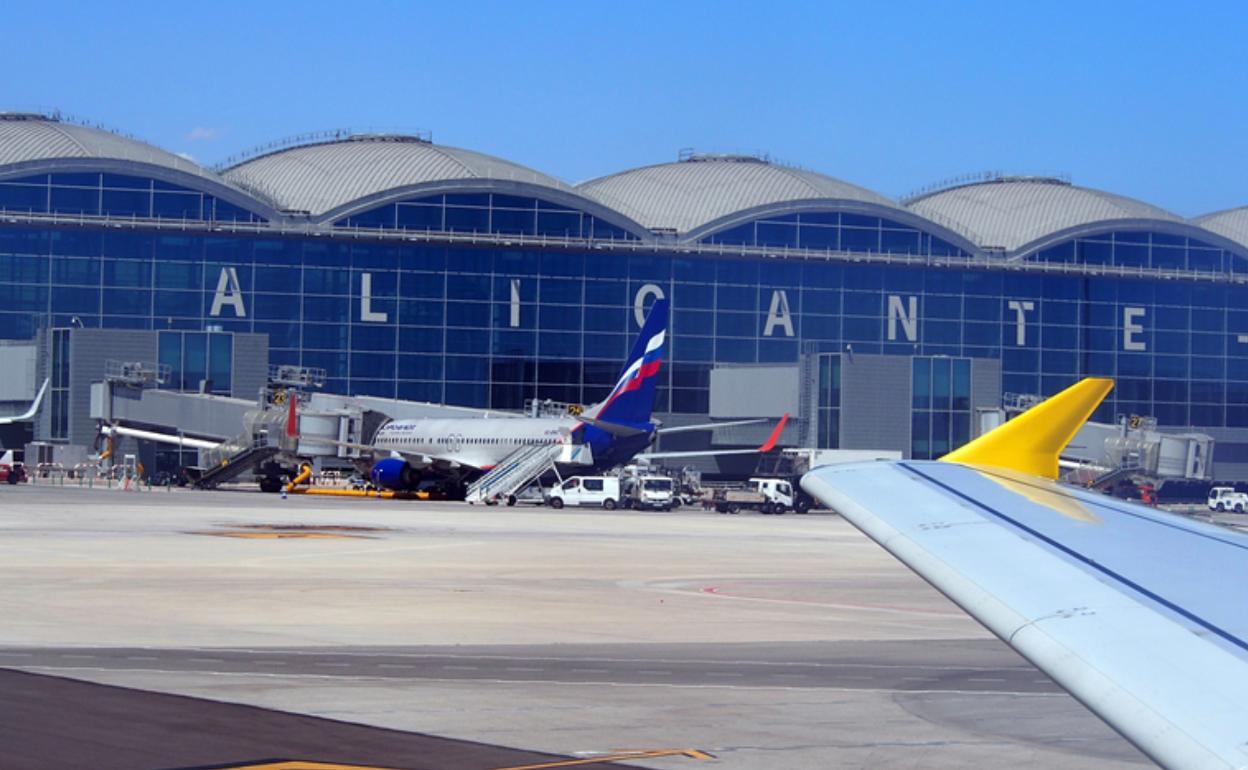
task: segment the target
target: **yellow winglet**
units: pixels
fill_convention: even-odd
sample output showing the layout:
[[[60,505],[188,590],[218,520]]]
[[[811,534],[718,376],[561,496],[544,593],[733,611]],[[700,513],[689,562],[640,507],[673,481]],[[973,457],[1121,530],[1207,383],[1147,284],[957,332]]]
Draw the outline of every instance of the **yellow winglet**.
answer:
[[[940,459],[946,462],[1004,468],[1052,479],[1058,478],[1058,456],[1113,387],[1113,381],[1105,378],[1086,378]]]

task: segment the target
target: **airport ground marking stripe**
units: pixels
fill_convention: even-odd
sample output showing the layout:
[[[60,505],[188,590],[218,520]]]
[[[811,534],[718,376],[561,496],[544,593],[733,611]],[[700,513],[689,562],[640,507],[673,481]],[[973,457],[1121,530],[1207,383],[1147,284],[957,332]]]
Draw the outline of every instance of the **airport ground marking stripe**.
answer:
[[[399,768],[332,763],[298,760],[283,760],[274,762],[265,762],[258,764],[227,766],[221,770],[400,770]]]
[[[796,686],[781,684],[751,684],[632,682],[589,680],[568,681],[564,680],[480,677],[470,679],[428,676],[418,678],[422,682],[462,683],[466,681],[508,685],[526,684],[570,687],[646,688],[728,690],[744,691],[763,690],[778,690],[794,692],[809,692],[817,690],[840,692],[859,692],[891,694],[901,691],[909,695],[924,694],[957,694],[973,696],[1059,697],[1066,698],[1070,695],[1049,680],[1031,680],[1035,683],[1046,682],[1054,686],[1049,691],[993,689],[921,688],[905,688],[876,686],[858,687],[835,684],[820,684],[808,686]],[[10,670],[59,672],[65,671],[137,672],[163,674],[196,674],[220,678],[239,677],[260,677],[272,679],[315,679],[331,681],[350,678],[360,681],[393,682],[395,678],[372,675],[192,670],[139,667],[118,668],[86,665],[26,664],[10,664],[3,667]],[[922,681],[936,681],[940,677],[933,676],[918,679]]]
[[[621,750],[614,754],[570,760],[563,760],[554,762],[497,768],[494,770],[546,770],[550,768],[557,768],[579,766],[603,763],[674,756],[682,756],[702,760],[711,760],[713,756],[695,749],[657,749],[655,750]]]

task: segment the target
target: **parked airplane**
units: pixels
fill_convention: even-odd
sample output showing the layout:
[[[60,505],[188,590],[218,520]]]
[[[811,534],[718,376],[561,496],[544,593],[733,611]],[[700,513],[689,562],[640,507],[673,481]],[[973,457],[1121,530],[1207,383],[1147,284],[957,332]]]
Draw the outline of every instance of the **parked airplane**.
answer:
[[[50,379],[45,379],[36,396],[30,408],[22,414],[10,416],[0,417],[0,425],[4,425],[32,420],[37,413],[50,383]]]
[[[1248,768],[1248,614],[1237,583],[1248,571],[1248,538],[1238,533],[1056,482],[1059,454],[1113,386],[1111,381],[1090,377],[936,462],[902,461],[829,466],[807,473],[801,487],[835,510],[1009,644],[1160,765],[1170,768]]]
[[[379,429],[370,447],[374,460],[368,475],[377,486],[394,490],[414,490],[430,477],[447,480],[451,491],[505,461],[525,447],[550,447],[552,457],[558,452],[563,462],[576,463],[579,473],[608,469],[644,456],[644,450],[662,433],[697,430],[759,422],[755,420],[661,429],[651,418],[666,340],[668,301],[661,299],[654,304],[612,391],[605,400],[576,416],[436,419],[423,418],[390,421]],[[757,450],[726,450],[730,452],[769,450],[785,425],[783,419],[769,440]]]

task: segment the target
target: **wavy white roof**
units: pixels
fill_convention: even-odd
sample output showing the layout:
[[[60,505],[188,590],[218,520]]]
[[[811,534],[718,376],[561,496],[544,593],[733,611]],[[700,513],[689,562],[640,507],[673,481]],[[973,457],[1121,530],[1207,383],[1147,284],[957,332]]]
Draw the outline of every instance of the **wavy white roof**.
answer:
[[[298,146],[258,157],[230,168],[223,173],[225,179],[245,189],[254,190],[273,199],[280,209],[307,212],[316,217],[355,201],[389,191],[430,183],[463,180],[511,181],[540,186],[570,193],[573,188],[552,177],[512,162],[469,150],[435,145],[413,137],[390,135],[362,135],[339,141]]]
[[[1245,206],[1205,215],[1194,219],[1193,223],[1248,248],[1248,206]]]
[[[1130,198],[1046,178],[1005,178],[957,187],[930,194],[911,202],[908,207],[916,214],[940,221],[956,229],[972,241],[986,248],[1001,248],[1010,253],[1050,235],[1087,225],[1120,220],[1184,223],[1184,219],[1161,208]]]
[[[841,200],[899,209],[896,203],[872,191],[817,173],[738,156],[704,156],[688,160],[633,169],[582,183],[576,188],[580,193],[624,214],[651,230],[671,230],[685,234],[734,213],[765,206],[811,200]]]
[[[136,162],[165,168],[218,181],[215,176],[194,162],[143,142],[103,130],[60,121],[40,115],[8,113],[0,113],[0,167],[17,164],[62,159],[100,159]]]

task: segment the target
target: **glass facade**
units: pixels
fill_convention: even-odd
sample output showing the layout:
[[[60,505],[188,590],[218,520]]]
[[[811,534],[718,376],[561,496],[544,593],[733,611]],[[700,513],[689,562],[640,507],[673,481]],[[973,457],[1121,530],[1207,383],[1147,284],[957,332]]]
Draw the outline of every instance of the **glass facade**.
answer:
[[[192,391],[204,392],[222,395],[231,395],[233,364],[233,338],[229,333],[163,331],[158,334],[159,346],[159,363],[170,366],[170,378],[161,386],[166,389]]]
[[[0,337],[31,340],[39,328],[81,326],[161,330],[161,362],[170,364],[177,387],[190,389],[211,380],[213,392],[228,392],[232,365],[228,336],[207,331],[267,333],[272,362],[327,369],[329,391],[514,410],[530,397],[589,404],[607,395],[644,313],[657,296],[669,297],[673,308],[669,360],[661,373],[658,412],[707,413],[711,370],[718,363],[796,363],[804,348],[820,352],[819,443],[833,448],[839,441],[839,351],[931,359],[915,365],[915,392],[958,401],[968,358],[1000,360],[1003,392],[1049,394],[1091,373],[1116,378],[1117,386],[1096,417],[1150,413],[1164,426],[1248,427],[1248,291],[1234,274],[1240,257],[1196,239],[1149,231],[1111,231],[1054,244],[1020,262],[961,261],[967,253],[927,232],[884,218],[837,211],[811,211],[764,217],[702,238],[713,246],[786,246],[800,251],[790,258],[726,256],[717,248],[646,243],[593,215],[534,197],[449,192],[388,203],[299,236],[266,231],[261,217],[203,192],[149,178],[101,172],[51,172],[0,181],[0,209],[13,214],[0,227]],[[916,407],[915,455],[937,454],[967,434],[959,407]],[[107,216],[108,222],[52,223],[19,213]],[[548,246],[508,246],[507,235],[568,238]],[[483,232],[473,244],[439,241],[436,232]],[[1138,275],[1107,275],[1107,268],[1138,268]],[[910,255],[912,266],[894,257],[873,262],[870,255]],[[942,265],[921,265],[929,257],[952,257]],[[247,227],[214,227],[212,221],[243,222]],[[167,219],[193,223],[162,228]]]
[[[108,173],[54,173],[35,175],[0,181],[0,210],[12,212],[186,220],[248,222],[265,222],[262,217],[210,194],[155,179]]]
[[[638,240],[636,236],[599,218],[576,209],[537,198],[522,197],[492,193],[442,194],[409,199],[388,204],[349,216],[336,223],[339,227],[395,229],[434,232],[482,233],[493,234],[617,240]]]
[[[708,243],[830,251],[931,256],[969,256],[962,249],[919,229],[884,218],[847,212],[817,211],[767,217],[716,232],[703,238],[701,242]]]
[[[910,456],[914,459],[936,459],[969,441],[971,420],[971,360],[966,358],[926,357],[917,356],[912,359],[911,445]]]
[[[439,244],[374,233],[325,230],[298,236],[215,232],[206,227],[166,231],[137,225],[98,227],[20,222],[0,223],[0,337],[31,340],[38,328],[69,327],[75,315],[84,326],[198,333],[170,336],[166,355],[183,387],[211,378],[214,388],[228,387],[227,362],[214,355],[208,328],[268,334],[272,362],[323,368],[329,373],[328,391],[511,409],[534,397],[590,404],[606,395],[648,306],[659,295],[672,300],[670,355],[662,374],[658,412],[707,413],[710,369],[717,364],[798,362],[800,350],[871,353],[953,359],[991,358],[1001,361],[1004,392],[1050,394],[1086,375],[1114,376],[1118,384],[1096,419],[1127,413],[1155,415],[1163,426],[1248,426],[1248,290],[1229,278],[1099,275],[1092,269],[1055,273],[1036,265],[920,266],[862,259],[728,257],[666,247],[546,248]],[[959,422],[937,423],[935,408],[928,422],[929,453],[962,435]],[[1150,265],[1166,245],[1148,234]],[[1192,268],[1199,246],[1188,240],[1184,260]],[[1112,258],[1118,260],[1118,234],[1112,235]],[[950,369],[951,399],[960,382]],[[145,193],[153,202],[158,190],[153,182]],[[831,420],[823,435],[835,445]]]
[[[1114,231],[1073,239],[1038,251],[1029,257],[1033,260],[1095,266],[1105,265],[1223,273],[1236,272],[1238,257],[1220,248],[1191,237],[1148,231]],[[1238,272],[1244,272],[1241,264]]]
[[[818,400],[816,434],[817,446],[821,448],[840,448],[841,368],[841,359],[839,354],[818,354]]]

